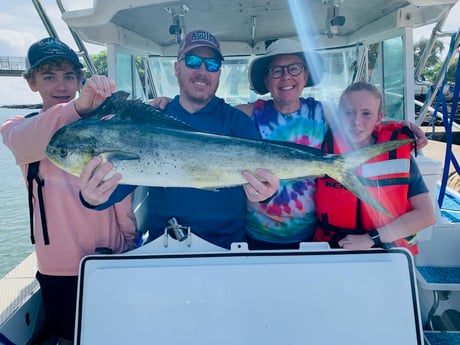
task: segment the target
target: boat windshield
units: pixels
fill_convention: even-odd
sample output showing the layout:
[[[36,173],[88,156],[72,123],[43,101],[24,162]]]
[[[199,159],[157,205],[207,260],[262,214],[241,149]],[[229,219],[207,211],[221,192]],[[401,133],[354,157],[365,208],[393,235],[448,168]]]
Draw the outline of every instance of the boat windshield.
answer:
[[[402,37],[399,36],[367,45],[361,44],[330,49],[319,50],[323,58],[324,70],[324,75],[321,82],[313,87],[305,88],[302,97],[314,97],[330,104],[337,104],[342,91],[355,80],[365,78],[384,90],[384,105],[386,117],[398,120],[404,119],[404,59]],[[265,99],[270,98],[269,94],[261,96],[250,90],[248,78],[248,67],[251,61],[256,56],[236,56],[232,57],[226,57],[222,67],[220,82],[216,95],[232,105],[243,104],[254,101],[259,98]],[[149,60],[157,95],[162,96],[173,97],[179,93],[179,89],[174,71],[175,57],[150,56]]]

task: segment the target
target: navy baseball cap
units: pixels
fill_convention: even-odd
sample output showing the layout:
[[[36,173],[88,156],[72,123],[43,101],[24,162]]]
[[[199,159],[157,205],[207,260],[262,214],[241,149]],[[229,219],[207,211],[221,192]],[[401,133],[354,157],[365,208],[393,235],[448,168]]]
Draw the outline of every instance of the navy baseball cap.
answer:
[[[78,68],[83,68],[83,66],[80,62],[78,57],[74,50],[64,43],[52,37],[48,37],[40,40],[32,45],[29,49],[27,54],[26,63],[26,67],[28,70],[37,67],[48,60],[57,58],[69,60],[70,62]]]

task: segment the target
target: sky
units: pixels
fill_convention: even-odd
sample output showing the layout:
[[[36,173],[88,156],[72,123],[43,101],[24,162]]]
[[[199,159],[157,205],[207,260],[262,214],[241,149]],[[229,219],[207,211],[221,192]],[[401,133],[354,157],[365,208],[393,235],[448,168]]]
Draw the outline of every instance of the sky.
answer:
[[[49,36],[31,0],[24,0],[8,1],[2,0],[0,3],[0,56],[16,56],[25,57],[29,46],[42,38]],[[34,104],[41,103],[41,99],[37,93],[33,93],[28,87],[24,79],[20,77],[0,77],[0,105],[23,104]],[[70,45],[73,49],[78,50],[70,33],[66,25],[61,19],[61,14],[56,4],[56,0],[40,0],[40,2],[50,20],[58,33],[60,39]],[[75,9],[82,8],[92,3],[92,0],[62,0],[62,2],[67,9]],[[89,44],[85,44],[87,49],[90,54],[96,54],[106,48],[102,46]]]
[[[0,56],[26,56],[28,47],[33,43],[44,37],[48,36],[47,32],[38,16],[31,0],[4,1],[0,2]],[[0,77],[0,105],[23,104],[35,104],[41,102],[39,95],[30,91],[24,79],[19,77]],[[60,39],[64,41],[76,49],[73,39],[65,24],[61,19],[61,14],[56,5],[56,0],[39,0],[59,35]],[[459,3],[453,8],[445,25],[443,30],[457,32],[460,25],[460,0]],[[74,9],[83,8],[92,2],[92,0],[61,0],[67,9]],[[416,30],[414,40],[416,41],[422,37],[426,38],[430,37],[433,26],[431,25]],[[86,47],[90,54],[96,54],[106,47],[86,43]],[[448,41],[444,46],[448,47]]]

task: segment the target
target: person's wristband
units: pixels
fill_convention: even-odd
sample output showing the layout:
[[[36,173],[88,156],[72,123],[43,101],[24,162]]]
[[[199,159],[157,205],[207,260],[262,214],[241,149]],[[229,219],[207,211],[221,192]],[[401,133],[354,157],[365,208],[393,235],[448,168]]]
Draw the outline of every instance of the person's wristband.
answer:
[[[85,116],[78,110],[76,105],[76,101],[74,101],[73,104],[75,112],[81,117]]]
[[[87,202],[84,198],[81,192],[82,191],[79,191],[79,195],[80,201],[84,207],[91,209],[95,209],[99,206],[97,205],[93,205]]]
[[[375,229],[373,229],[368,232],[369,237],[373,240],[375,246],[378,247],[382,247],[382,244],[379,232]]]

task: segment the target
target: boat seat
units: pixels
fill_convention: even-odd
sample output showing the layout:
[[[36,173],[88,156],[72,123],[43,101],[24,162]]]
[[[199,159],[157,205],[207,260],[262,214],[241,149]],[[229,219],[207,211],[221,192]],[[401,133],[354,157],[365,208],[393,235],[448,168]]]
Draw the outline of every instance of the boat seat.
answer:
[[[451,328],[444,325],[447,324],[452,324],[457,326],[456,330],[460,330],[460,313],[457,315],[459,320],[455,321],[455,313],[451,313],[454,317],[452,322],[448,321],[452,318],[443,315],[443,316],[435,320],[435,316],[440,300],[445,300],[449,299],[451,291],[460,291],[460,267],[423,266],[416,266],[416,276],[420,288],[432,291],[433,293],[433,303],[428,314],[427,320],[424,328],[432,330]]]
[[[426,331],[424,332],[425,344],[428,345],[460,345],[460,332],[450,332],[430,331]]]
[[[419,254],[415,256],[416,272],[418,287],[428,293],[433,295],[432,299],[427,306],[429,310],[424,322],[425,322],[424,328],[428,330],[436,330],[433,319],[441,302],[450,299],[453,291],[460,291],[460,252],[458,249],[458,243],[460,243],[460,232],[454,227],[448,225],[444,226],[438,226],[434,229],[430,240],[419,242]]]
[[[460,329],[460,312],[454,309],[448,309],[443,312],[441,316],[439,316],[438,326],[436,326],[437,331],[438,330],[445,331],[459,331]],[[434,322],[435,324],[435,319]]]

